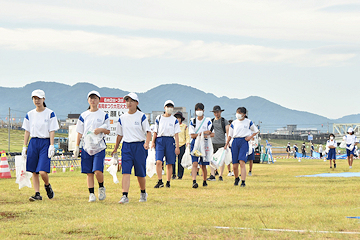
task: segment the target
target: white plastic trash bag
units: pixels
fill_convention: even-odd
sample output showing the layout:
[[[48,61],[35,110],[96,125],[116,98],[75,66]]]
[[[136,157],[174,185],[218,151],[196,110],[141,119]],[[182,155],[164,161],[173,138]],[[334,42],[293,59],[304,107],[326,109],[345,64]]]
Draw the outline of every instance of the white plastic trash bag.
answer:
[[[94,132],[95,131],[89,131],[85,134],[84,139],[84,150],[90,155],[95,155],[95,154],[100,152],[105,149],[106,149],[106,145],[104,139],[104,134],[102,133],[96,135]]]
[[[213,147],[211,137],[207,137],[209,138],[203,138],[205,151],[205,157],[203,157],[203,162],[208,162],[210,163],[212,161],[213,157]]]
[[[225,159],[224,161],[226,165],[228,165],[232,163],[232,157],[231,150],[228,148],[225,149],[226,152]]]
[[[341,148],[346,148],[346,143],[343,139],[343,142],[342,140],[339,146]]]
[[[201,133],[196,137],[195,141],[193,151],[192,149],[191,155],[197,157],[201,157],[205,156],[205,144],[204,135],[205,134]]]
[[[146,174],[151,178],[155,173],[156,175],[156,162],[155,149],[151,148],[153,149],[148,150],[148,156],[146,160]]]
[[[118,164],[118,158],[117,154],[114,154],[114,155],[110,161],[109,163],[110,165],[107,170],[113,177],[113,180],[115,184],[119,183],[117,176]]]
[[[181,166],[182,164],[183,168],[187,168],[192,167],[192,159],[190,153],[190,146],[186,147],[186,149],[181,161]]]
[[[223,147],[221,149],[220,147],[214,155],[213,153],[213,157],[210,163],[211,166],[215,169],[217,169],[223,165],[225,161],[226,151]]]
[[[30,188],[32,187],[30,179],[32,177],[32,173],[26,171],[26,158],[25,158],[21,156],[15,156],[15,160],[16,176],[16,183],[19,184],[19,189],[20,189],[25,186]]]

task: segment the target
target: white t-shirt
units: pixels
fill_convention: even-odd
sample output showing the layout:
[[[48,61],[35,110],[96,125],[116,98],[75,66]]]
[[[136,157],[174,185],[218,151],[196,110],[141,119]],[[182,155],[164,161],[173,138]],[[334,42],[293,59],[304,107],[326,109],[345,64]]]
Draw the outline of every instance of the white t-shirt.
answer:
[[[328,147],[331,146],[337,147],[337,142],[334,140],[327,140],[326,148],[330,148]]]
[[[30,137],[43,138],[49,138],[50,136],[50,132],[55,131],[59,129],[57,118],[55,114],[51,109],[45,108],[45,110],[41,112],[37,112],[36,109],[34,109],[28,112],[25,117],[23,123],[22,128],[29,132],[30,132]]]
[[[101,110],[97,110],[96,112],[92,112],[89,110],[87,110],[80,115],[76,126],[76,131],[81,134],[87,133],[88,131],[92,131],[99,127],[104,128],[108,130],[110,130],[110,121],[108,115],[108,114]]]
[[[165,136],[172,137],[177,133],[181,132],[179,123],[177,119],[173,116],[165,117],[160,115],[156,117],[154,131],[155,132],[157,133],[157,137]]]
[[[343,137],[343,139],[346,143],[347,144],[353,144],[358,142],[356,141],[358,141],[356,136],[354,135],[347,134],[347,135]]]
[[[196,125],[194,128],[194,118],[191,119],[189,129],[189,134],[198,134],[209,130],[210,132],[212,125],[212,123],[210,118],[205,118],[205,116],[202,120],[196,119]],[[213,130],[212,132],[214,132]]]
[[[120,116],[120,117],[117,124],[116,134],[122,136],[123,136],[123,141],[126,142],[141,142],[146,140],[146,136],[147,132],[150,132],[150,126],[145,114],[140,111],[137,110],[134,114],[130,114],[127,112]]]
[[[243,138],[251,135],[258,132],[258,130],[254,123],[250,120],[246,118],[247,119],[245,119],[241,121],[237,119],[232,122],[229,129],[229,136],[233,138]]]

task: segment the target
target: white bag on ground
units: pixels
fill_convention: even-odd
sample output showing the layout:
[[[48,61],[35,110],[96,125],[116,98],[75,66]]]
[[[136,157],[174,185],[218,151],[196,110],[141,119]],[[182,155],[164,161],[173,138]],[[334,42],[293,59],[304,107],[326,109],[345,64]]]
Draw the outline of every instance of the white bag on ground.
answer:
[[[148,156],[146,160],[146,174],[151,178],[155,173],[156,175],[156,162],[155,149],[152,149],[148,150]]]
[[[226,148],[225,152],[226,150],[225,160],[224,160],[226,165],[228,165],[232,163],[232,156],[230,148]]]
[[[191,153],[191,155],[197,157],[201,157],[205,156],[205,144],[204,135],[205,134],[201,133],[196,137],[193,150]]]
[[[30,188],[32,187],[30,179],[32,177],[32,173],[26,171],[26,158],[25,158],[21,156],[15,156],[15,160],[16,176],[16,183],[20,184],[19,185],[19,189],[20,189],[25,186]]]
[[[216,169],[220,168],[224,163],[225,162],[226,150],[225,151],[223,147],[221,149],[220,147],[214,155],[213,153],[213,157],[209,165],[215,169]]]
[[[213,147],[211,137],[205,138],[203,137],[204,146],[205,150],[205,157],[203,157],[203,161],[205,162],[209,162],[210,163],[212,161],[213,157]]]
[[[116,173],[117,175],[118,165],[118,158],[117,154],[114,154],[114,157],[113,155],[112,159],[109,164],[110,164],[110,165],[107,170],[113,177],[113,180],[115,184],[119,183],[118,179]]]
[[[181,166],[182,164],[183,168],[188,168],[192,166],[192,159],[190,153],[190,146],[186,147],[186,149],[181,161]]]
[[[89,131],[85,134],[84,139],[84,150],[91,156],[102,151],[102,150],[106,149],[106,145],[104,139],[104,134],[102,133],[96,135],[94,132],[95,131]]]

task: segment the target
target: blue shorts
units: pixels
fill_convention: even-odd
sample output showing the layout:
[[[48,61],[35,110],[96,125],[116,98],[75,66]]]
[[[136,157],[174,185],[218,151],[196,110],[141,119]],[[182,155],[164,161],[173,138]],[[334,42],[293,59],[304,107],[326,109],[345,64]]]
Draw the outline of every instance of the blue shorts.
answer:
[[[336,149],[334,148],[329,150],[327,160],[337,159],[336,158]]]
[[[209,165],[209,162],[205,162],[203,161],[203,157],[199,157],[193,156],[191,154],[192,162],[192,163],[197,162],[201,165]],[[195,139],[192,139],[190,147],[191,147],[190,150],[191,151],[193,150],[195,142]]]
[[[175,148],[175,141],[174,137],[168,137],[162,136],[164,137],[160,137],[156,138],[155,142],[156,158],[157,161],[163,161],[164,155],[166,159],[166,165],[171,164],[175,164],[176,159]]]
[[[148,155],[148,151],[144,149],[144,142],[123,142],[122,147],[121,153],[122,155],[122,174],[131,174],[132,167],[134,166],[135,176],[140,177],[146,177],[146,159]]]
[[[48,138],[31,138],[31,139],[28,146],[27,155],[26,170],[29,172],[36,173],[40,173],[38,172],[43,171],[49,173],[50,173],[50,163],[51,159],[49,158],[48,157],[48,149],[50,145],[50,139]]]
[[[103,172],[104,167],[105,155],[105,149],[98,153],[94,155],[89,155],[86,151],[82,149],[81,154],[81,172],[84,173],[93,173],[96,171],[98,171]]]
[[[248,161],[252,160],[253,162],[255,159],[255,154],[253,150],[252,154],[248,155],[247,158]]]
[[[351,154],[354,155],[354,154],[355,146],[351,152],[349,149],[346,149],[347,154],[348,158]],[[347,144],[347,148],[348,147],[352,144]]]
[[[231,151],[232,155],[232,163],[235,164],[239,163],[240,160],[244,161],[246,164],[247,160],[247,155],[249,148],[248,141],[245,140],[245,138],[234,138],[232,145]]]

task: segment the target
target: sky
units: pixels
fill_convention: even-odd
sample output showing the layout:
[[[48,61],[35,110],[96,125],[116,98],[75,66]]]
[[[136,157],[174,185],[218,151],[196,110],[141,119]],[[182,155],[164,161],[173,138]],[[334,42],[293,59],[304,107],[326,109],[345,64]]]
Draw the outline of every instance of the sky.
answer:
[[[334,0],[273,0],[269,1],[255,0],[184,0],[180,1],[164,0],[133,0],[129,1],[113,0],[101,1],[89,0],[85,1],[73,0],[63,1],[33,0],[0,0],[0,85],[4,87],[20,87],[35,81],[53,81],[73,85],[80,82],[88,82],[100,87],[118,88],[127,91],[144,92],[161,84],[176,83],[191,86],[216,95],[242,99],[251,96],[259,96],[288,108],[317,114],[334,119],[347,115],[360,113],[359,95],[360,37],[360,1]]]

